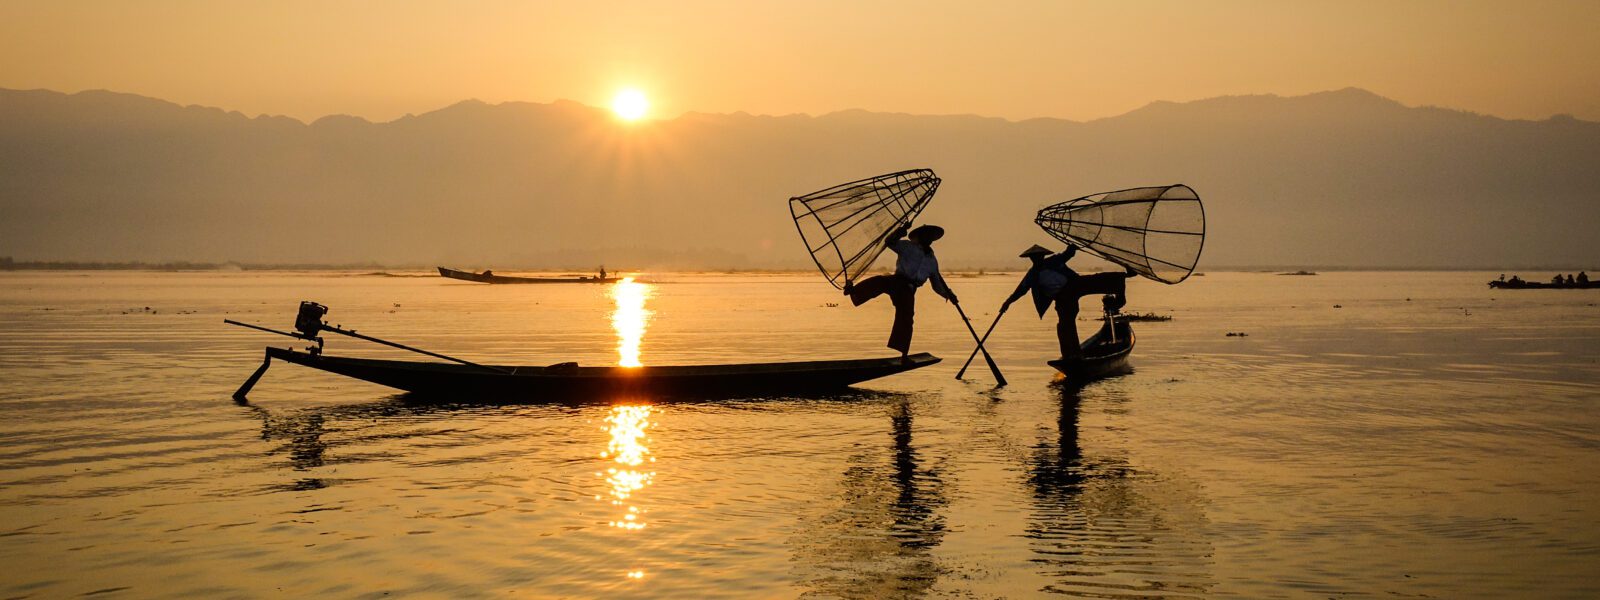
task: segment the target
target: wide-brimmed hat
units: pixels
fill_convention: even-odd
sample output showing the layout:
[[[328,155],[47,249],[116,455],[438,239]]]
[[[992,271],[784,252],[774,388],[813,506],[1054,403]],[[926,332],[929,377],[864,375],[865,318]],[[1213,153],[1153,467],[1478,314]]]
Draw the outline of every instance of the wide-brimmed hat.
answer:
[[[912,230],[908,234],[909,237],[920,237],[926,242],[930,243],[943,237],[945,233],[944,228],[934,225],[921,225]]]
[[[1036,244],[1019,254],[1019,257],[1043,256],[1053,254],[1053,251]]]

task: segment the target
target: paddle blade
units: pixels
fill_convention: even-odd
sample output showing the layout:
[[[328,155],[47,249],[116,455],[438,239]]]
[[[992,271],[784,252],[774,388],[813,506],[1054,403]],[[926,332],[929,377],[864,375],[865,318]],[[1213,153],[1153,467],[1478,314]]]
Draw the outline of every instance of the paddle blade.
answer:
[[[892,231],[913,221],[932,198],[941,181],[930,169],[918,169],[898,172],[843,184],[790,199],[790,209],[801,237],[814,261],[831,284],[842,289],[845,282],[858,280],[872,265],[885,248],[884,241]]]
[[[1074,245],[1154,280],[1170,284],[1181,282],[1193,272],[1202,251],[1205,234],[1205,218],[1203,206],[1197,192],[1185,185],[1137,188],[1091,195],[1050,206],[1040,210],[1035,221],[1041,228],[1060,241]]]

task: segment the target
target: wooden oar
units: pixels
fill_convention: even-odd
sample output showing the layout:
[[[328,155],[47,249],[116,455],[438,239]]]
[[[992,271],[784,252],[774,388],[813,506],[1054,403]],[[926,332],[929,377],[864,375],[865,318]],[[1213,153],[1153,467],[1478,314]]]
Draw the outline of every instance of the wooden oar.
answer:
[[[983,346],[983,342],[979,337],[975,330],[961,308],[958,302],[951,301],[957,310],[959,315],[974,339],[978,345],[978,349],[983,355],[990,369],[996,380],[998,386],[1006,386],[1007,382],[1001,373],[995,362]]]
[[[1003,305],[991,325],[986,331],[966,361],[956,375],[956,379],[962,379],[967,369],[979,353],[984,348],[983,344],[986,343],[987,339],[992,333],[1009,305]]]

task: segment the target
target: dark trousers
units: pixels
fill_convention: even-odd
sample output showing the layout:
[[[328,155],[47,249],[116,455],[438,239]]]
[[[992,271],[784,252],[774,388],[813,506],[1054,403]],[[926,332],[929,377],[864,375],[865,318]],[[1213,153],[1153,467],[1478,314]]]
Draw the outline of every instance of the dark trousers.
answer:
[[[903,353],[908,353],[913,332],[913,321],[915,309],[915,296],[916,288],[911,281],[895,275],[880,275],[867,278],[851,287],[850,298],[853,304],[858,306],[880,295],[888,294],[896,310],[887,346]]]
[[[1062,357],[1068,359],[1081,357],[1082,352],[1075,325],[1079,310],[1078,303],[1082,296],[1093,294],[1116,294],[1119,298],[1119,308],[1125,301],[1127,277],[1122,272],[1102,273],[1073,277],[1055,296],[1055,309],[1058,316],[1057,333]]]

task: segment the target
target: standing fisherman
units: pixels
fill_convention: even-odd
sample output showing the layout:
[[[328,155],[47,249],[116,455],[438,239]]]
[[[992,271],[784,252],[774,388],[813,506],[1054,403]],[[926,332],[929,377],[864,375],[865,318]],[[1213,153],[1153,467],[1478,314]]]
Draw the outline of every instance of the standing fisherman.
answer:
[[[913,331],[913,320],[915,309],[915,292],[924,283],[931,280],[934,292],[952,303],[959,301],[942,278],[931,244],[944,236],[944,230],[939,226],[923,225],[908,232],[905,225],[889,234],[884,245],[898,255],[895,274],[869,277],[857,284],[847,281],[843,289],[854,305],[858,306],[880,295],[888,294],[895,309],[895,315],[887,347],[900,351],[903,357],[908,354]]]
[[[1051,302],[1055,302],[1058,317],[1057,332],[1063,362],[1081,360],[1082,350],[1077,336],[1076,323],[1079,297],[1091,294],[1110,294],[1105,305],[1110,312],[1121,308],[1126,302],[1126,279],[1137,274],[1130,268],[1125,272],[1078,275],[1066,264],[1077,252],[1076,246],[1069,245],[1063,252],[1052,255],[1051,251],[1038,245],[1034,245],[1018,255],[1032,260],[1032,265],[1018,286],[1002,307],[1002,313],[1014,302],[1031,291],[1035,306],[1042,318]]]

